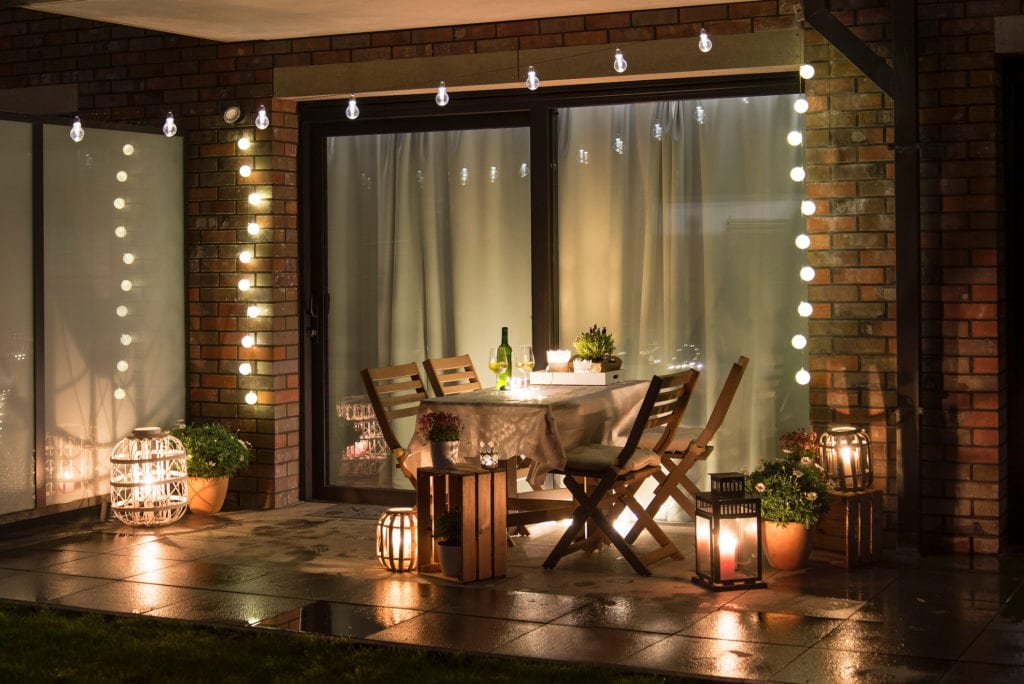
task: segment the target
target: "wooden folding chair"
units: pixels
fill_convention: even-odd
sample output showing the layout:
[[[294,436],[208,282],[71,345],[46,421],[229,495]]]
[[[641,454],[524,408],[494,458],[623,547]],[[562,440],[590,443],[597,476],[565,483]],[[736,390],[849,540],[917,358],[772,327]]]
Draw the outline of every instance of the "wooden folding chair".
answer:
[[[467,354],[459,356],[429,359],[424,360],[424,369],[431,386],[436,396],[444,396],[483,389],[470,356]]]
[[[415,487],[416,483],[416,473],[406,465],[407,453],[405,447],[399,442],[392,428],[392,421],[403,417],[416,416],[420,401],[428,397],[416,362],[396,366],[377,368],[368,368],[361,370],[360,375],[367,392],[384,439],[396,459],[396,465]]]
[[[650,575],[647,565],[666,557],[682,559],[683,555],[634,496],[643,480],[661,471],[660,455],[655,451],[637,448],[644,431],[659,427],[673,429],[678,425],[689,398],[687,383],[696,371],[685,372],[653,377],[625,445],[621,447],[601,444],[582,445],[566,451],[566,467],[561,471],[566,485],[577,503],[572,522],[543,564],[545,568],[553,568],[563,556],[576,551],[592,549],[605,540],[613,544],[639,575]],[[659,546],[641,557],[615,529],[612,520],[627,507],[637,516],[639,525],[648,530]],[[587,523],[592,523],[600,534],[587,535]]]
[[[691,516],[695,517],[694,497],[700,491],[696,484],[687,476],[688,471],[699,461],[706,460],[713,450],[713,445],[709,444],[726,416],[749,361],[748,357],[740,356],[732,366],[704,428],[692,427],[678,428],[661,436],[655,445],[661,456],[662,470],[653,476],[659,482],[646,509],[648,515],[653,517],[670,496]],[[638,537],[643,528],[638,522],[625,537],[631,544]]]

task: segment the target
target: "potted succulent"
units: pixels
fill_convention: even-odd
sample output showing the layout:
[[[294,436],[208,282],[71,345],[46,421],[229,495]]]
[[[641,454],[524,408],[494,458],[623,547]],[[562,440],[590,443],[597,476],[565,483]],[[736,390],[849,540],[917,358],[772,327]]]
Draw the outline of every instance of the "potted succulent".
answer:
[[[462,519],[461,512],[457,509],[442,512],[435,517],[434,524],[434,538],[438,546],[438,557],[442,573],[448,577],[462,578]]]
[[[597,372],[615,370],[621,367],[621,359],[613,355],[615,344],[614,338],[605,327],[598,327],[595,323],[587,330],[580,333],[574,341],[575,358],[573,362],[574,370],[578,372],[592,371]]]
[[[442,411],[426,411],[417,417],[417,431],[430,445],[432,466],[436,468],[451,468],[460,461],[458,454],[460,436],[463,425],[462,421],[457,415]]]
[[[783,435],[779,441],[781,456],[765,460],[746,477],[745,485],[748,492],[760,496],[762,516],[762,538],[766,557],[773,567],[786,570],[805,567],[810,553],[812,531],[828,507],[828,483],[824,471],[815,457],[816,453],[814,446],[816,438],[814,431],[801,430]]]
[[[251,455],[250,446],[222,424],[215,422],[187,425],[183,423],[172,428],[169,433],[180,440],[185,448],[187,459],[188,507],[194,513],[205,514],[219,512],[226,496],[229,479],[247,466]]]

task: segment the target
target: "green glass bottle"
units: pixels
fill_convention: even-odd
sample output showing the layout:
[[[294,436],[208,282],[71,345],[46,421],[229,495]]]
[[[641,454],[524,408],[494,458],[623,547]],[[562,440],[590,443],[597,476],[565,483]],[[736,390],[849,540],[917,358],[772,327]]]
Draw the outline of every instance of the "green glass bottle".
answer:
[[[508,342],[508,327],[502,327],[501,332],[501,342],[498,348],[500,354],[504,352],[505,365],[503,371],[499,373],[497,381],[497,388],[500,390],[509,390],[509,379],[511,376],[513,360],[512,359],[512,350]]]

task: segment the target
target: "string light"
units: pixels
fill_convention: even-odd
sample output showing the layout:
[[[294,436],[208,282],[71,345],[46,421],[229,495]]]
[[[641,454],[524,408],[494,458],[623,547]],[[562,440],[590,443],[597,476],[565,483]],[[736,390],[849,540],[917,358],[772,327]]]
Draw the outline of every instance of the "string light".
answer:
[[[541,81],[537,75],[535,68],[531,65],[528,69],[525,83],[528,90],[533,91],[537,90],[540,86]]]
[[[177,134],[178,128],[174,120],[173,112],[169,112],[162,127],[163,134],[167,137],[173,137]]]
[[[360,113],[360,111],[354,94],[352,94],[348,102],[348,104],[345,110],[346,117],[351,120],[357,119]]]
[[[621,74],[627,71],[628,63],[620,49],[616,48],[613,60],[613,67],[614,71]]]
[[[78,143],[84,139],[85,133],[80,118],[75,115],[69,134],[72,141]]]
[[[813,65],[809,64],[803,64],[799,69],[799,74],[804,80],[808,80],[814,77],[815,71]]]
[[[268,128],[270,124],[270,119],[267,113],[264,105],[260,105],[257,115],[254,122],[257,129],[264,130]]]
[[[713,44],[705,28],[702,26],[699,33],[698,47],[701,52],[706,53],[710,52],[712,50]]]
[[[447,105],[450,99],[446,89],[445,81],[442,80],[438,86],[437,93],[435,97],[435,101],[438,106],[443,107]]]

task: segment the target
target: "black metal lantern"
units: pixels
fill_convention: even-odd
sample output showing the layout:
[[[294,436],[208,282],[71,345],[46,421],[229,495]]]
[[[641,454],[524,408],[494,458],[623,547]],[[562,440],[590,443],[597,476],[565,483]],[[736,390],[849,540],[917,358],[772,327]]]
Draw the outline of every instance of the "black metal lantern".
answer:
[[[860,491],[870,486],[872,482],[872,469],[869,437],[863,429],[850,426],[838,426],[830,428],[820,435],[818,442],[819,459],[831,484],[839,491]]]
[[[696,575],[691,579],[695,583],[715,591],[760,588],[768,586],[762,581],[761,518],[761,502],[759,497],[747,494],[744,487],[744,475],[740,473],[711,474],[711,491],[698,493],[695,498],[695,567]]]

